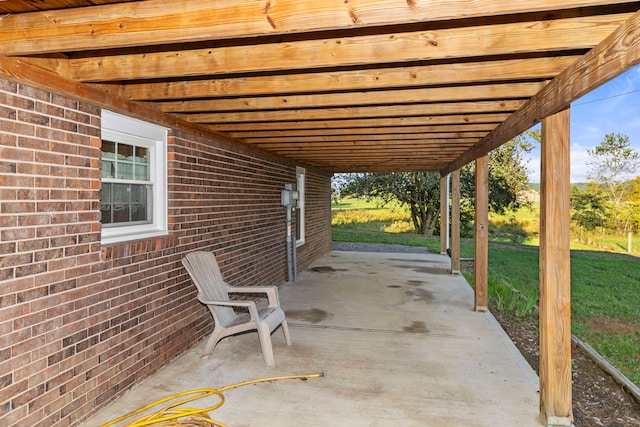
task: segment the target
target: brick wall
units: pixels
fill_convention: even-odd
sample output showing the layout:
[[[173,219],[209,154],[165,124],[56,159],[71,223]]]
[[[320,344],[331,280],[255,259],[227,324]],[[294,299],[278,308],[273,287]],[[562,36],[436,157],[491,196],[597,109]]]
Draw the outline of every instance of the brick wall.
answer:
[[[327,233],[331,233],[331,204],[330,177],[314,174],[307,169],[305,185],[306,196],[305,203],[305,244],[297,248],[297,258],[298,270],[303,269],[323,254],[327,252],[331,249],[331,239],[327,237]]]
[[[178,131],[171,131],[168,143],[169,161],[169,236],[102,246],[100,242],[100,111],[97,107],[31,88],[0,80],[0,425],[72,426],[197,342],[211,330],[210,314],[195,300],[195,288],[188,279],[179,261],[186,252],[196,249],[214,250],[227,281],[241,285],[282,283],[286,279],[285,232],[285,211],[280,205],[280,190],[286,182],[295,182],[295,166],[241,147],[234,147]],[[307,243],[300,249],[298,261],[302,268],[330,248],[330,176],[307,168]]]

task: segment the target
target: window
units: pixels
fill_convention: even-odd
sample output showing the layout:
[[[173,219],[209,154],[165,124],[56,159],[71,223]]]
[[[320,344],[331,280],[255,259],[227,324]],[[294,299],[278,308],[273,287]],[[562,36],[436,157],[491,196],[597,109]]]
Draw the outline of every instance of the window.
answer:
[[[101,168],[102,180],[101,203],[102,225],[102,243],[108,243],[167,234],[166,147],[167,132],[165,128],[107,111],[102,111],[102,157]]]
[[[296,181],[298,194],[298,198],[296,210],[296,245],[301,247],[305,242],[305,169],[297,166],[296,171]]]

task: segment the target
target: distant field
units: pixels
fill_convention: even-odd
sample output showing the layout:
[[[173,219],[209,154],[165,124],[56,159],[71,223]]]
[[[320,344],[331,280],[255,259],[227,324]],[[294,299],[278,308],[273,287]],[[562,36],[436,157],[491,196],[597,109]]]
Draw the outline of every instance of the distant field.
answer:
[[[590,344],[635,383],[640,385],[640,258],[622,253],[626,251],[626,238],[605,237],[605,246],[612,249],[605,251],[595,245],[602,243],[594,240],[594,245],[586,245],[573,242],[571,258],[572,278],[572,332]],[[498,216],[492,215],[490,219],[490,246],[489,251],[490,289],[498,289],[504,280],[527,295],[538,295],[538,224],[539,206],[535,205],[530,209],[522,209],[514,215]],[[333,240],[399,244],[414,246],[422,246],[435,253],[440,251],[439,236],[421,236],[413,233],[408,212],[396,206],[382,208],[373,203],[360,200],[349,200],[333,205]],[[462,239],[461,254],[462,258],[474,258],[473,239]],[[634,254],[639,254],[638,242],[634,242]]]

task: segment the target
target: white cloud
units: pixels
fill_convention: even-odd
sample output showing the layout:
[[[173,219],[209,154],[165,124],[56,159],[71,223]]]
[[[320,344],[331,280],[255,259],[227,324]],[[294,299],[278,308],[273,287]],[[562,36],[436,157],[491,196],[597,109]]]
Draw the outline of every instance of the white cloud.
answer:
[[[569,180],[573,183],[580,182],[587,182],[588,167],[587,162],[591,159],[587,152],[587,148],[578,144],[572,144],[570,154],[570,160],[571,168],[570,173],[571,179]]]
[[[572,144],[570,154],[570,183],[586,182],[587,180],[588,167],[587,162],[591,159],[587,153],[587,148],[577,144]],[[540,183],[540,156],[538,152],[534,152],[529,160],[526,164],[528,171],[529,181],[532,183]]]

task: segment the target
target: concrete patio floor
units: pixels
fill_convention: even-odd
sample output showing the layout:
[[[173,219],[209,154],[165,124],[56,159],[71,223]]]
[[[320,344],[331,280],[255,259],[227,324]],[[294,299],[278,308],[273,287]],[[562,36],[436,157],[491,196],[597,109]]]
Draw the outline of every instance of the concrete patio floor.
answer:
[[[503,426],[538,427],[538,378],[489,312],[477,313],[472,310],[473,294],[463,276],[448,275],[449,258],[432,254],[373,253],[332,251],[299,275],[297,282],[284,284],[280,289],[281,304],[287,313],[293,344],[288,348],[279,329],[274,332],[273,340],[276,368],[265,369],[256,333],[245,334],[219,343],[211,358],[201,358],[202,342],[84,423],[83,427],[98,426],[160,398],[193,389],[222,387],[247,380],[285,375],[324,373],[325,377],[306,380],[285,380],[255,384],[227,391],[225,404],[209,415],[229,426],[410,426]],[[213,402],[205,401],[191,406],[203,407]]]

